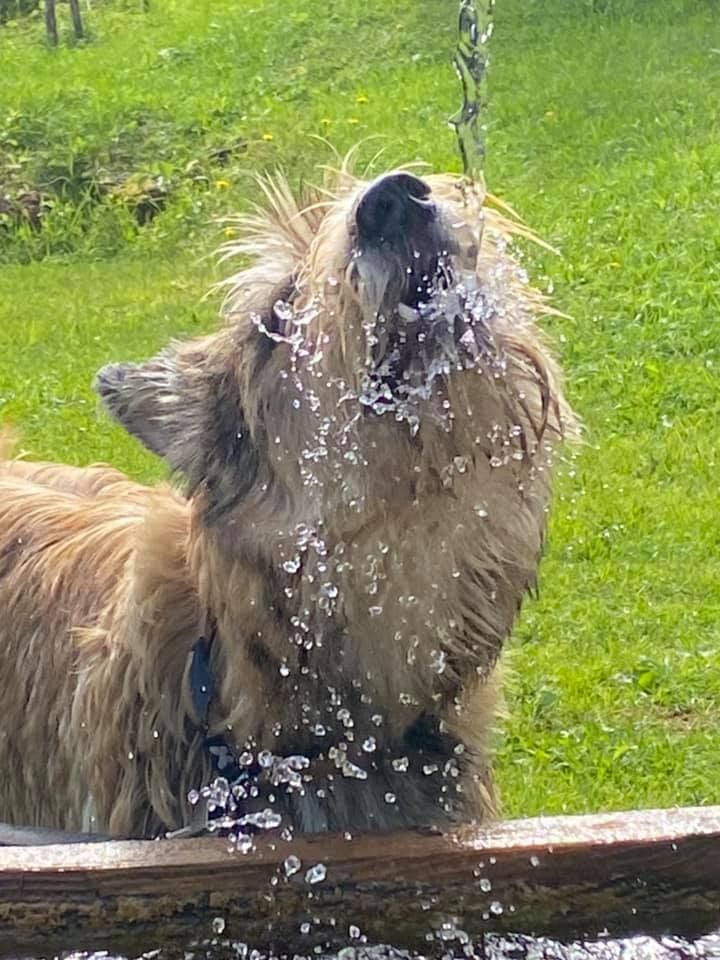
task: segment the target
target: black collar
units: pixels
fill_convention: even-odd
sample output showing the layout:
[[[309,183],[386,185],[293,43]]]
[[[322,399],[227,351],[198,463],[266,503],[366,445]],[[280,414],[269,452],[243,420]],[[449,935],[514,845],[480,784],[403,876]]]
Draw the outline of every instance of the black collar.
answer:
[[[215,774],[223,777],[232,784],[248,779],[255,771],[255,765],[241,767],[222,733],[209,736],[209,710],[215,691],[215,677],[211,663],[212,647],[217,635],[217,624],[213,617],[208,637],[202,635],[193,646],[190,670],[190,681],[192,700],[195,711],[200,720],[200,724],[204,737],[204,745]]]

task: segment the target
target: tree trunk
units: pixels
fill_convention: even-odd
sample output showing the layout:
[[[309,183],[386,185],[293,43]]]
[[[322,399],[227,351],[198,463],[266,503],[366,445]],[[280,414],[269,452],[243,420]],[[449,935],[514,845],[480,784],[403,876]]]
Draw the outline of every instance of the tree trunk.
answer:
[[[72,18],[74,32],[76,39],[82,39],[84,35],[83,27],[80,10],[79,0],[69,0],[69,4]]]
[[[55,0],[45,0],[45,19],[48,42],[52,46],[57,46],[58,42],[58,37],[55,4]]]

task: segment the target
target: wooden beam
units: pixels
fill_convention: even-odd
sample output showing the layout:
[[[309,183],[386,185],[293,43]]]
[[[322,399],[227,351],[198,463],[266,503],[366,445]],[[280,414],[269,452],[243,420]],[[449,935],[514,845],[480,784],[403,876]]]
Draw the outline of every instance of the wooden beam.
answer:
[[[251,853],[229,852],[226,841],[215,838],[156,841],[130,841],[0,849],[0,951],[13,951],[40,943],[87,949],[105,947],[128,953],[212,934],[214,917],[224,920],[224,936],[242,940],[259,949],[308,952],[316,944],[346,944],[349,925],[357,926],[370,941],[423,950],[449,917],[473,938],[490,931],[565,937],[592,937],[605,930],[616,936],[644,933],[695,936],[720,926],[720,806],[513,821],[482,829],[464,828],[452,833],[415,832],[364,835],[349,839],[333,835],[302,836],[288,842],[275,837],[261,837]],[[307,882],[313,867],[323,880]]]

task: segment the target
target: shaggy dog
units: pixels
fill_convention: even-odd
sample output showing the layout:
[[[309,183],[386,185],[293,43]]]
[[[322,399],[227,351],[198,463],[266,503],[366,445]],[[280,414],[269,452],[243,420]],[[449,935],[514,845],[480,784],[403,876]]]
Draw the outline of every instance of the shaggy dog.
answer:
[[[295,198],[281,177],[261,181],[266,203],[241,221],[233,250],[250,260],[231,280],[223,329],[196,341],[172,344],[147,364],[114,363],[99,371],[95,387],[109,413],[184,480],[183,491],[139,486],[109,467],[78,468],[5,459],[0,466],[0,820],[71,829],[91,826],[114,835],[149,836],[190,823],[198,788],[243,827],[284,823],[304,831],[384,829],[492,817],[496,801],[487,748],[498,700],[497,660],[527,590],[533,587],[546,526],[552,453],[576,425],[534,320],[548,309],[506,249],[512,232],[522,232],[460,178],[416,175],[403,169],[364,183],[342,170],[330,189]]]

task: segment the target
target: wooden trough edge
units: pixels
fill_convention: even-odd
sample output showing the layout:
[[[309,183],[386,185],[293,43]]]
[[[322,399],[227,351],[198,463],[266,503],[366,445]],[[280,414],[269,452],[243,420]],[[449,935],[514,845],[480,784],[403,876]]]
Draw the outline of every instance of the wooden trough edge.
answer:
[[[295,951],[319,943],[336,946],[345,942],[350,924],[359,928],[369,941],[427,950],[429,940],[450,922],[475,938],[490,930],[567,938],[644,933],[695,936],[720,928],[720,806],[537,818],[503,822],[484,828],[464,827],[448,833],[424,831],[384,834],[299,836],[287,842],[275,836],[259,837],[251,853],[231,852],[223,838],[120,842],[0,848],[0,949],[5,955],[26,945],[53,942],[77,949],[100,945],[127,949],[134,944],[146,950],[181,936],[212,936],[214,918],[224,919],[224,933],[260,949]]]

